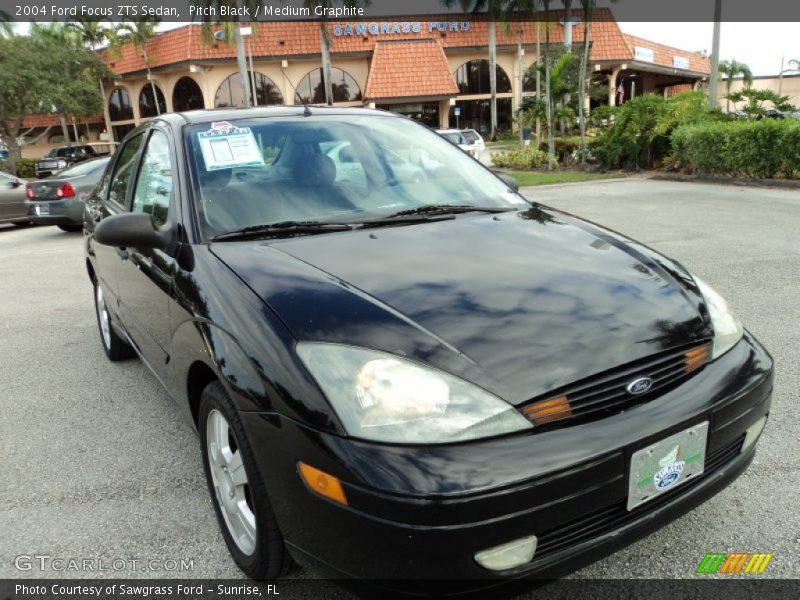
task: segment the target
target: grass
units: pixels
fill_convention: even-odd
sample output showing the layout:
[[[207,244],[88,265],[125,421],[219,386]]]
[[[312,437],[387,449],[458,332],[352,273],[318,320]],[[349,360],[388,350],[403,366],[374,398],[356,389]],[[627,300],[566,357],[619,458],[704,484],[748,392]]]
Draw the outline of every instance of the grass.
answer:
[[[556,171],[550,172],[528,171],[507,171],[506,173],[510,175],[518,182],[521,187],[554,184],[584,182],[614,178],[618,178],[625,175],[618,173],[597,173],[578,171]]]

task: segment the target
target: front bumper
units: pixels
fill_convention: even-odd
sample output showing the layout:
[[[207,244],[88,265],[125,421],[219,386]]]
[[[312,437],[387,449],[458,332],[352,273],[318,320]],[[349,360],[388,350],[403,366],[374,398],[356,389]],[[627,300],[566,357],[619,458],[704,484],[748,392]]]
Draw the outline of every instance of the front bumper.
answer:
[[[41,200],[43,201],[29,200],[25,200],[26,213],[34,223],[44,225],[78,225],[83,223],[83,217],[84,201],[77,197],[61,200]],[[48,214],[37,214],[37,206],[42,207],[46,207]]]
[[[273,414],[241,413],[287,545],[300,562],[313,561],[334,576],[366,580],[374,585],[415,593],[440,595],[485,589],[527,578],[553,578],[598,559],[660,527],[711,497],[741,474],[753,459],[755,445],[740,453],[746,429],[770,412],[772,385],[772,359],[748,333],[736,347],[673,390],[652,401],[606,419],[549,432],[512,435],[504,438],[443,446],[391,446],[345,439],[313,430]],[[631,511],[627,511],[628,467],[632,452],[706,419],[710,422],[704,474]],[[533,562],[504,572],[486,571],[473,560],[476,552],[533,534],[540,539]],[[342,507],[311,494],[299,479],[296,464],[299,459],[341,479],[350,506]]]

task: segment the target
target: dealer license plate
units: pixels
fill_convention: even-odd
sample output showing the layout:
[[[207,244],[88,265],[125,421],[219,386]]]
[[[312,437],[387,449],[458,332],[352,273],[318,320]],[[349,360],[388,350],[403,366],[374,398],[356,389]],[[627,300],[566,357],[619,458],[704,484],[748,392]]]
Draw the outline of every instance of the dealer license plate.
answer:
[[[662,494],[679,486],[703,474],[709,422],[706,421],[657,442],[634,453],[631,457],[627,509],[630,510],[657,497]]]
[[[42,205],[38,204],[34,206],[35,214],[38,216],[45,216],[50,214],[49,206],[47,205]]]

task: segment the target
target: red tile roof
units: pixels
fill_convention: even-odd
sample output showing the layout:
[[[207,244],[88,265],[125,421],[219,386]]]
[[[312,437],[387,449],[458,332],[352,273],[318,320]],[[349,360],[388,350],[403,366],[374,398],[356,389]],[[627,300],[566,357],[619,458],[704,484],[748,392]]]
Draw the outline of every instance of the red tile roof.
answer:
[[[488,23],[471,15],[426,16],[424,20],[415,21],[413,17],[406,17],[399,21],[386,20],[389,24],[419,23],[419,31],[388,33],[378,36],[367,33],[358,35],[353,22],[332,22],[327,24],[332,53],[372,53],[378,44],[389,41],[435,39],[445,48],[485,47],[488,42]],[[160,33],[148,42],[147,49],[151,68],[157,68],[176,63],[206,60],[234,59],[234,47],[220,41],[211,46],[202,41],[202,26],[195,24]],[[320,53],[320,22],[299,22],[276,22],[260,23],[255,26],[252,47],[254,56],[261,58],[315,55]],[[630,61],[633,57],[632,48],[608,9],[595,9],[592,26],[590,61]],[[526,47],[536,43],[536,22],[512,22],[508,33],[503,23],[495,23],[497,44],[501,47],[513,46],[520,40]],[[125,45],[117,55],[104,50],[102,55],[116,73],[123,74],[145,70],[143,58],[129,45]],[[540,41],[545,42],[549,28],[551,44],[563,43],[563,27],[557,24],[564,12],[553,11],[550,15],[550,27],[546,27],[541,15]],[[441,33],[434,25],[438,22],[458,22],[469,21],[468,30]],[[699,55],[648,42],[648,47],[659,47],[658,56],[677,52],[702,62]],[[574,44],[583,44],[584,24],[578,24],[573,29]],[[349,25],[353,35],[336,35],[339,29]],[[581,16],[581,11],[572,11],[576,18]],[[669,54],[669,67],[673,62]]]
[[[434,38],[425,40],[383,41],[376,43],[366,87],[365,97],[369,99],[386,98],[456,95],[459,90],[450,69],[442,46]]]
[[[46,127],[51,126],[60,127],[60,119],[59,115],[51,114],[32,114],[24,116],[22,128]],[[90,117],[79,117],[75,118],[75,122],[79,125],[103,123],[105,118],[101,115]],[[68,127],[72,127],[73,122],[72,117],[68,117],[67,120]]]
[[[678,57],[685,58],[689,63],[689,71],[707,74],[711,71],[709,59],[696,52],[682,50],[654,42],[635,36],[623,34],[630,48],[631,56],[634,57],[635,47],[637,46],[653,50],[654,58],[653,63],[657,65],[674,68],[673,57]]]

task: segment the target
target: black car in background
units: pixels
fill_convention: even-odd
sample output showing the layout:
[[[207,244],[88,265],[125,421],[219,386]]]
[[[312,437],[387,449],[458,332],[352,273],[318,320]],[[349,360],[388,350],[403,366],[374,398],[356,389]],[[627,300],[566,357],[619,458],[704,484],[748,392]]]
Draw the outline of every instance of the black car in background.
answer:
[[[162,115],[129,133],[86,207],[86,266],[94,291],[101,343],[111,361],[138,354],[198,428],[205,472],[224,539],[237,564],[251,578],[273,578],[286,572],[294,561],[317,564],[330,574],[412,593],[435,595],[496,587],[519,579],[557,576],[590,562],[662,526],[722,490],[748,467],[770,410],[774,366],[768,353],[741,325],[718,293],[675,261],[612,231],[522,198],[514,188],[427,128],[391,113],[362,109],[275,107]],[[388,157],[424,155],[441,160],[419,180],[397,176]],[[322,149],[345,142],[364,177],[337,180],[337,165]]]
[[[64,146],[55,148],[49,151],[43,158],[36,162],[35,168],[36,176],[39,178],[47,177],[71,165],[87,160],[112,154],[116,144],[109,142],[100,142],[98,143],[74,144],[70,146]]]
[[[79,231],[83,228],[84,214],[84,202],[99,181],[111,158],[107,156],[83,161],[61,171],[56,175],[47,178],[29,182],[25,187],[25,204],[26,212],[32,223],[43,225],[56,225],[63,230],[69,232]]]

